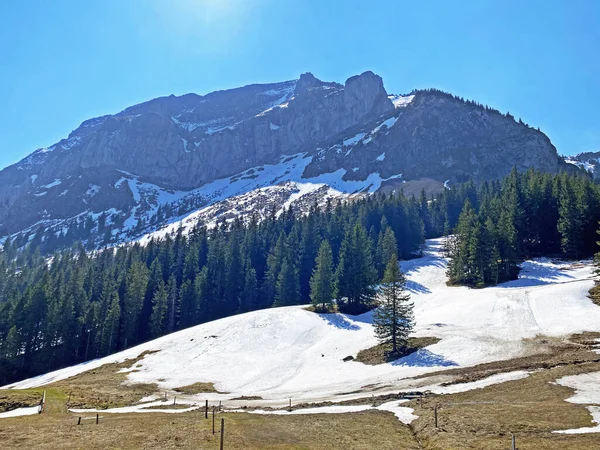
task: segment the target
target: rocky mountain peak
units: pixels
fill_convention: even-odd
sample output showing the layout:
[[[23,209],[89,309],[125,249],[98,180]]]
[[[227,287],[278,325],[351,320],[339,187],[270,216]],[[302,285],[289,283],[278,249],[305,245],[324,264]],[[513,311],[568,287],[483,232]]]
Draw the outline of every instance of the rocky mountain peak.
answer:
[[[383,84],[382,78],[371,71],[367,71],[359,75],[351,77],[345,82],[344,91],[345,101],[350,109],[358,105],[367,110],[371,111],[375,114],[381,114],[393,110],[394,106],[388,96]]]
[[[247,86],[209,93],[162,97],[127,108],[119,113],[87,120],[68,137],[51,146],[37,150],[22,161],[0,171],[0,241],[8,235],[43,246],[46,252],[79,240],[91,247],[128,241],[187,216],[213,223],[218,217],[231,218],[245,211],[306,204],[334,196],[365,195],[382,189],[419,193],[422,187],[431,193],[466,179],[482,180],[503,177],[513,166],[522,171],[530,167],[551,172],[575,167],[559,158],[549,139],[542,133],[495,110],[434,90],[417,91],[405,96],[388,95],[381,78],[370,70],[340,83],[322,81],[307,72],[296,80]]]

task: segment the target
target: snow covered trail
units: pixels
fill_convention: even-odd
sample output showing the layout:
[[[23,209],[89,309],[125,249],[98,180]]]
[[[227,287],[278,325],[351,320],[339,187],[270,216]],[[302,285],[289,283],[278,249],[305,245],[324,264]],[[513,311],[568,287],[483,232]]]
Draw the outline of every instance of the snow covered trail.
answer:
[[[200,382],[213,382],[218,390],[228,394],[201,394],[210,400],[227,400],[242,396],[261,396],[265,406],[284,405],[287,400],[314,402],[362,397],[394,391],[431,387],[432,380],[411,379],[416,376],[450,367],[461,367],[517,357],[527,352],[528,346],[522,341],[539,335],[561,336],[583,331],[600,331],[600,308],[587,299],[587,292],[593,285],[591,264],[570,264],[543,259],[525,262],[519,279],[494,288],[474,289],[446,286],[446,261],[441,252],[443,239],[428,240],[424,257],[402,263],[415,306],[416,336],[435,336],[442,339],[437,343],[391,363],[372,366],[353,361],[343,362],[344,358],[376,344],[370,313],[359,316],[336,314],[317,315],[297,306],[257,311],[204,324],[166,336],[114,355],[13,384],[8,387],[20,389],[36,387],[67,378],[109,363],[137,357],[146,350],[159,351],[145,356],[128,375],[129,383],[156,383],[163,391]]]

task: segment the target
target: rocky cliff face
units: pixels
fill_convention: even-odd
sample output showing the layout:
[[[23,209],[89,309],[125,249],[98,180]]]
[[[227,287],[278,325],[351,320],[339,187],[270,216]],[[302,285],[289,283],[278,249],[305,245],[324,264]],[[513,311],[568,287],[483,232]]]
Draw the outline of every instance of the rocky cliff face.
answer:
[[[263,85],[253,85],[201,96],[193,94],[160,98],[131,107],[117,114],[88,120],[58,144],[38,150],[20,162],[0,172],[0,237],[20,233],[23,239],[34,239],[48,248],[80,239],[93,245],[127,240],[200,209],[239,195],[287,182],[288,189],[277,189],[278,205],[288,206],[310,191],[312,196],[350,195],[402,184],[403,188],[415,183],[439,190],[445,184],[472,178],[478,180],[502,177],[514,166],[521,170],[533,167],[555,173],[567,166],[544,134],[497,112],[438,91],[418,91],[408,96],[389,96],[380,77],[369,71],[348,79],[344,85],[320,81],[308,73],[293,81]],[[281,202],[282,195],[290,198]]]

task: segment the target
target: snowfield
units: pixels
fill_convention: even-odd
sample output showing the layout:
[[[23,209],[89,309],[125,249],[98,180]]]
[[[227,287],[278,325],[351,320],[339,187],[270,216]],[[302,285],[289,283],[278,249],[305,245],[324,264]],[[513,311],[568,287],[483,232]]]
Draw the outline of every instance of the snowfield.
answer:
[[[343,358],[356,355],[361,350],[376,345],[370,313],[359,316],[336,314],[319,315],[306,311],[300,306],[257,311],[204,324],[166,336],[114,355],[57,371],[16,383],[6,387],[20,389],[36,387],[67,378],[106,364],[136,357],[146,350],[157,350],[136,364],[136,371],[127,373],[129,383],[157,383],[161,389],[167,390],[200,382],[213,382],[218,390],[227,394],[203,394],[195,397],[212,400],[228,400],[242,396],[261,396],[264,400],[254,402],[256,406],[285,407],[290,399],[299,402],[339,401],[403,390],[426,389],[441,393],[474,389],[528,376],[522,371],[495,375],[484,380],[441,388],[438,384],[449,379],[443,376],[416,380],[411,377],[448,368],[469,366],[492,361],[510,359],[528,353],[528,344],[525,340],[539,335],[561,336],[583,331],[600,331],[600,309],[587,298],[587,292],[593,285],[591,263],[572,264],[543,259],[525,262],[519,279],[496,287],[477,290],[446,285],[446,261],[441,252],[443,238],[428,241],[423,257],[402,263],[415,306],[416,336],[437,336],[441,341],[392,363],[371,366],[353,361],[343,362]],[[407,412],[398,408],[398,414],[405,416]],[[235,400],[227,403],[236,408]]]

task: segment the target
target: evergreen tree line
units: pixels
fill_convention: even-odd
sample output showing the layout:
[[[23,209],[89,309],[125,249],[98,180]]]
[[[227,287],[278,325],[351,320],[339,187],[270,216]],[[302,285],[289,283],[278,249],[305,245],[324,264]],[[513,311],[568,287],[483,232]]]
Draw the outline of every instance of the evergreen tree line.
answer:
[[[220,224],[210,231],[200,225],[186,235],[180,232],[163,240],[154,240],[143,246],[139,244],[92,252],[79,245],[55,254],[49,259],[40,255],[39,249],[17,250],[15,243],[6,242],[0,256],[0,383],[5,383],[109,354],[177,330],[235,314],[269,307],[303,304],[311,301],[329,306],[335,295],[342,311],[358,313],[370,308],[374,305],[375,289],[391,256],[410,258],[418,252],[424,238],[424,227],[419,202],[413,198],[381,195],[347,203],[330,203],[323,209],[313,206],[307,215],[297,216],[291,208],[278,215],[273,211],[264,221],[252,216],[246,224],[241,220]]]
[[[560,255],[576,258],[593,254],[599,215],[600,189],[586,177],[544,174],[532,171],[522,174],[514,171],[502,181],[485,182],[479,186],[469,181],[432,197],[407,198],[402,195],[376,195],[346,203],[331,203],[321,209],[314,205],[308,214],[299,217],[291,208],[278,216],[274,211],[262,221],[257,217],[220,224],[211,230],[198,226],[187,235],[178,233],[163,240],[88,253],[80,244],[47,258],[31,245],[24,250],[8,240],[0,254],[0,382],[5,383],[109,354],[171,332],[238,313],[271,307],[311,303],[326,311],[335,297],[342,311],[357,313],[373,307],[376,287],[392,258],[407,259],[416,256],[424,239],[456,233],[448,242],[450,282],[480,286],[515,277],[522,258],[540,255]],[[402,325],[393,311],[385,320]],[[388,281],[395,279],[400,275],[389,272]]]
[[[447,251],[450,258],[448,273],[450,283],[481,287],[516,278],[522,261],[531,257],[543,255],[557,256],[575,259],[592,256],[596,248],[596,231],[600,215],[600,187],[585,176],[570,176],[566,174],[553,175],[530,171],[521,174],[514,170],[501,182],[483,183],[477,190],[473,189],[467,196],[452,237],[447,240]]]

